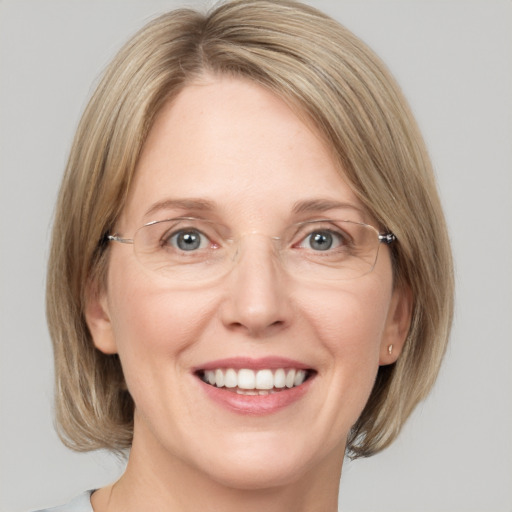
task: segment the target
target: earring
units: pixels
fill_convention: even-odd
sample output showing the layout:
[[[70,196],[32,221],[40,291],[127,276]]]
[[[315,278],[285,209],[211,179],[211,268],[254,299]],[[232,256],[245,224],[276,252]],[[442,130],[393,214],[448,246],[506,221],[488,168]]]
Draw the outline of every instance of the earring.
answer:
[[[393,346],[391,343],[388,347],[388,353],[391,357],[393,350]]]

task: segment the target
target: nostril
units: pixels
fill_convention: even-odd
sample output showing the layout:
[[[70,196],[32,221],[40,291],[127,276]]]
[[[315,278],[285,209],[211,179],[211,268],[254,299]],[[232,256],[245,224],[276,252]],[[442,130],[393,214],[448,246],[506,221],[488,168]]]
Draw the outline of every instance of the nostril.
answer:
[[[246,333],[251,336],[258,337],[265,337],[273,333],[282,329],[286,326],[286,322],[282,320],[278,320],[267,324],[254,322],[255,321],[247,321],[246,323],[237,321],[227,324],[226,327],[230,330],[234,332]]]

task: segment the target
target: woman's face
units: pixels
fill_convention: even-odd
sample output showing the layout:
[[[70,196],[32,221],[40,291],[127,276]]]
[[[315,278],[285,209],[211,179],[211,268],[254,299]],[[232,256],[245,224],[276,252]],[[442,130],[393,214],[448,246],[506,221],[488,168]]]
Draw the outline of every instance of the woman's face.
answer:
[[[202,81],[187,87],[161,111],[145,143],[128,200],[115,230],[130,239],[137,229],[150,221],[187,216],[222,224],[230,235],[240,241],[229,262],[229,270],[217,278],[200,279],[192,272],[173,281],[161,269],[142,266],[131,245],[111,243],[107,286],[96,304],[88,306],[88,321],[96,346],[104,352],[119,354],[130,393],[136,405],[133,453],[146,453],[156,467],[175,461],[190,470],[231,486],[250,488],[288,483],[316,471],[334,471],[341,466],[347,434],[361,412],[370,393],[379,365],[394,362],[408,326],[407,306],[398,291],[393,291],[389,248],[381,246],[374,270],[358,278],[344,281],[310,279],[306,267],[303,275],[290,273],[275,251],[273,238],[293,223],[310,220],[347,218],[376,225],[338,172],[338,167],[313,129],[300,120],[284,102],[255,83],[227,77],[205,77]],[[236,393],[238,387],[251,388],[251,380],[256,378],[258,389],[268,387],[269,378],[280,389]],[[281,387],[292,370],[300,371],[296,387]],[[214,235],[200,242],[215,251],[219,242]],[[234,387],[218,387],[204,381],[213,376]],[[191,253],[196,250],[195,239],[182,239],[180,243],[191,243]],[[388,354],[388,345],[394,344],[393,356]]]

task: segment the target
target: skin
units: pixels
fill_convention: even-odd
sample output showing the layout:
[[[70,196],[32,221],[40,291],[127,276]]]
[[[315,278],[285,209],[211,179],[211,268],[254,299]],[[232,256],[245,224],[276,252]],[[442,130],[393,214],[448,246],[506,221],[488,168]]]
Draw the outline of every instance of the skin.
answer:
[[[227,77],[204,76],[202,80],[186,87],[173,102],[163,107],[145,143],[129,198],[115,230],[130,238],[136,229],[152,219],[199,214],[228,225],[235,233],[258,233],[244,238],[243,252],[227,276],[199,286],[171,285],[139,265],[131,245],[112,243],[106,289],[89,299],[86,316],[96,347],[106,353],[119,353],[127,383],[136,404],[134,440],[126,472],[117,483],[93,493],[92,501],[95,511],[147,510],[214,511],[335,511],[346,437],[368,399],[379,365],[393,363],[400,352],[410,322],[410,297],[406,292],[393,288],[389,249],[381,245],[375,269],[367,275],[344,283],[315,284],[286,273],[272,256],[271,245],[257,234],[274,235],[291,223],[318,217],[336,217],[339,211],[291,213],[296,201],[316,199],[340,201],[362,208],[319,136],[279,98],[253,82]],[[242,355],[254,358],[279,355],[306,363],[317,372],[306,393],[298,401],[270,415],[242,415],[220,406],[207,397],[192,369],[211,360]],[[213,202],[212,211],[173,208],[144,215],[153,204],[166,199],[195,198]],[[356,219],[376,224],[367,214],[352,210]]]

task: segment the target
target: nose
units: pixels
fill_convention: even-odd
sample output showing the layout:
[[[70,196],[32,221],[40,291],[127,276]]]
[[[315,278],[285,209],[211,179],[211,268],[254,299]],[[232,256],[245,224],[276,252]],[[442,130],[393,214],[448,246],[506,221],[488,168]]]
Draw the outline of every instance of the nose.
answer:
[[[270,240],[252,236],[250,240],[245,240],[239,247],[236,255],[233,269],[226,278],[224,299],[221,308],[221,317],[224,324],[229,330],[237,330],[255,338],[267,338],[288,327],[291,321],[292,309],[290,301],[289,286],[286,276],[280,267]]]

